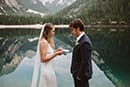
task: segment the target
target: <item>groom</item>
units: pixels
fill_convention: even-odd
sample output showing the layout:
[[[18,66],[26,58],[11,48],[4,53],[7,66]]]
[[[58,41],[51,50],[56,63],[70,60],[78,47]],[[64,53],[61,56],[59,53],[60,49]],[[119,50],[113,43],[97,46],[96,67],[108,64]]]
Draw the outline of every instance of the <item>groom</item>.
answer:
[[[84,30],[84,26],[83,22],[79,19],[76,19],[72,21],[69,25],[69,27],[71,31],[72,35],[73,35],[77,38],[75,46],[73,50],[72,60],[71,67],[71,72],[73,76],[74,82],[75,87],[89,87],[89,80],[92,76],[92,67],[91,58],[92,46],[91,42],[89,38],[85,33]]]

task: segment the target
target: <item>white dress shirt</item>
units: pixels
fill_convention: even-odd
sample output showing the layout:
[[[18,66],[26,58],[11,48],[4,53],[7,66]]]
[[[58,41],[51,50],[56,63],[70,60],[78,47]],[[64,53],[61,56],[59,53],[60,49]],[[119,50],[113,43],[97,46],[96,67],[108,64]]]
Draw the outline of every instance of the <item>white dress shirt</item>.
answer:
[[[80,39],[85,33],[86,32],[81,32],[81,34],[76,38],[76,42],[78,42]]]

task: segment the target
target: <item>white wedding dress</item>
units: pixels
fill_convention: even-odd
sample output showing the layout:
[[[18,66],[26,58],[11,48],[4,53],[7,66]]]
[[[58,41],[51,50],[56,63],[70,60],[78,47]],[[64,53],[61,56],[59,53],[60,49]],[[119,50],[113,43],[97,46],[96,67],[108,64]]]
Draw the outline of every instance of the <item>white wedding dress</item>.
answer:
[[[53,59],[45,63],[42,63],[40,60],[39,46],[39,42],[42,36],[42,34],[44,30],[44,26],[43,24],[39,39],[37,49],[37,53],[36,54],[34,67],[32,79],[31,87],[57,87],[56,75],[55,74],[53,67]],[[47,55],[49,55],[53,53],[54,51],[52,47],[48,44]]]
[[[41,68],[40,73],[41,73],[40,77],[39,86],[37,87],[57,87],[56,77],[55,74],[53,66],[53,59],[45,63],[41,63]],[[53,53],[53,51],[52,47],[48,44],[47,55],[49,55]]]

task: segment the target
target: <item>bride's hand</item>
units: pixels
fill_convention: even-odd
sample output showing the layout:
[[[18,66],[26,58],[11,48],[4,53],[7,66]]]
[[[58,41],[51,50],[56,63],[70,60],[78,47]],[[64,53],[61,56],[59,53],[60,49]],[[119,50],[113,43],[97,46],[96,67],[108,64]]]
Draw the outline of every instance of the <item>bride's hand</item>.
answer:
[[[59,55],[63,54],[64,50],[63,48],[60,48],[56,50],[55,50],[54,54],[55,52],[58,56]]]

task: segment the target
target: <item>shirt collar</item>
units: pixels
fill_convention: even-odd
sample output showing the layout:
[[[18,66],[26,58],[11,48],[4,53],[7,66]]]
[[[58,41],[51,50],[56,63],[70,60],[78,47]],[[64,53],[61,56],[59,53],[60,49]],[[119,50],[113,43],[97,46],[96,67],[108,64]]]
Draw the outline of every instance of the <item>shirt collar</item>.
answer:
[[[81,37],[86,33],[84,32],[82,32],[76,39],[76,41],[79,41]]]

